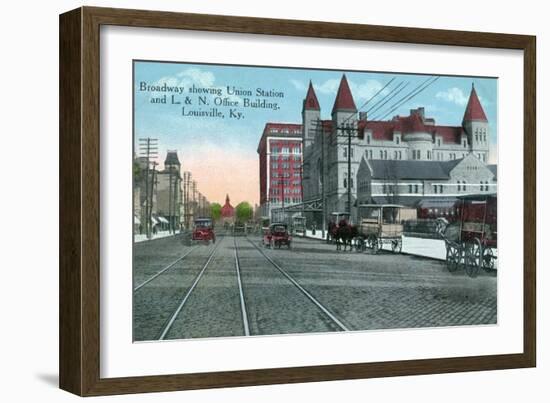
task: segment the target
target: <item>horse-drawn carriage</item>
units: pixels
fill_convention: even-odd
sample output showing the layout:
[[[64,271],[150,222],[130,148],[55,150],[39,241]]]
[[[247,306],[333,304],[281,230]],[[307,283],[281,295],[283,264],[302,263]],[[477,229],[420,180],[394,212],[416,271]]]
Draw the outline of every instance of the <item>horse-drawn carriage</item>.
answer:
[[[493,270],[495,265],[497,242],[497,198],[495,193],[485,195],[471,195],[459,197],[457,204],[458,220],[443,227],[441,232],[446,244],[446,264],[449,271],[453,272],[462,267],[470,277],[476,277],[481,268],[488,271]]]
[[[202,241],[207,243],[211,241],[215,244],[216,238],[215,233],[213,228],[213,224],[211,218],[195,218],[192,234],[192,241]]]
[[[362,204],[358,206],[358,226],[356,244],[357,250],[362,251],[368,248],[375,254],[385,245],[389,245],[393,253],[400,253],[402,248],[403,221],[414,217],[415,215],[415,210],[394,204]]]
[[[329,221],[328,226],[328,230],[326,236],[326,243],[330,243],[337,240],[337,235],[339,231],[339,227],[343,224],[348,226],[350,222],[350,214],[347,212],[332,212]]]

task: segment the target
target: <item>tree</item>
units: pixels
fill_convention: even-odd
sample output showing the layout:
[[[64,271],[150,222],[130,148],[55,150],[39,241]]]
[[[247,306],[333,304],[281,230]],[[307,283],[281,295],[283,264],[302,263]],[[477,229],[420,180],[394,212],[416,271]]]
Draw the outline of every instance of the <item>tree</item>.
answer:
[[[135,182],[139,181],[141,178],[142,170],[138,162],[139,161],[134,160],[133,163],[133,173]]]
[[[211,216],[212,220],[215,221],[219,220],[221,216],[221,210],[222,206],[218,203],[214,202],[215,203],[210,204]]]
[[[253,215],[253,208],[250,203],[246,202],[241,202],[236,206],[235,211],[236,217],[238,222],[243,223],[251,219]]]

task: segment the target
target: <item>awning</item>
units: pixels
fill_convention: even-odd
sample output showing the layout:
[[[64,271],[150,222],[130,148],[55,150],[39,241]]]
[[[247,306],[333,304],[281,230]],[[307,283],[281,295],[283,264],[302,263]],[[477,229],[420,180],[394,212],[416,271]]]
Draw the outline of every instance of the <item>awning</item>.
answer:
[[[161,216],[157,217],[160,222],[163,223],[167,224],[170,222],[167,219]]]
[[[155,217],[151,217],[151,222],[153,225],[157,225],[158,223],[158,222]]]

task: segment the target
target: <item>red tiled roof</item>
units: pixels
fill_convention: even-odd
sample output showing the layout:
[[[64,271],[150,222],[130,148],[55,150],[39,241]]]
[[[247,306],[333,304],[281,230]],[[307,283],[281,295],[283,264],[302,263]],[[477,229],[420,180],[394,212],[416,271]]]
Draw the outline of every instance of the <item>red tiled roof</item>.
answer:
[[[287,123],[279,123],[267,122],[265,126],[264,131],[270,129],[276,129],[278,130],[285,129],[301,130],[302,126],[301,124]]]
[[[313,110],[320,110],[320,106],[313,87],[311,82],[310,80],[308,89],[304,103],[304,109]]]
[[[425,125],[422,121],[421,117],[417,114],[413,113],[412,115],[403,117],[398,116],[389,121],[359,121],[358,126],[359,130],[368,130],[372,131],[372,138],[375,140],[380,140],[393,141],[393,131],[401,132],[404,135],[409,133],[418,132],[423,132],[431,134],[434,138],[437,134],[442,137],[444,143],[453,143],[460,144],[463,127],[447,126]]]
[[[470,121],[475,120],[487,122],[487,118],[483,109],[480,102],[474,87],[472,84],[472,88],[464,116],[463,121]]]
[[[461,136],[463,131],[462,127],[448,126],[432,126],[430,131],[435,135],[441,136],[443,140],[443,143],[453,143],[460,144],[461,140]],[[430,129],[430,127],[427,128]]]
[[[356,106],[348,84],[345,74],[342,77],[338,90],[332,112],[339,110],[350,110],[357,111]]]

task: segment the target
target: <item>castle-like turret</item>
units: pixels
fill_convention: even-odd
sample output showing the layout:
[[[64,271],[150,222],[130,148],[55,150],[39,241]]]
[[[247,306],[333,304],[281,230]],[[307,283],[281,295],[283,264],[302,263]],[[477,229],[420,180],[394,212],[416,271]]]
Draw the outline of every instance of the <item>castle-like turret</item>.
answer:
[[[178,172],[180,171],[181,164],[178,157],[177,152],[178,151],[172,150],[168,150],[166,156],[164,163],[165,170],[169,171],[170,170],[174,170]]]
[[[343,74],[337,93],[337,95],[333,107],[332,112],[333,120],[337,120],[346,119],[349,115],[357,112],[357,110],[349,85],[345,74]]]
[[[489,127],[488,120],[479,99],[473,83],[472,84],[472,88],[466,108],[462,123],[462,125],[467,134],[471,152],[477,157],[484,162],[487,162],[489,147]]]
[[[304,147],[306,148],[310,145],[314,138],[315,132],[318,122],[320,118],[320,106],[315,92],[311,81],[310,81],[307,93],[305,98],[303,102],[302,117],[302,121],[303,135],[302,133]]]

